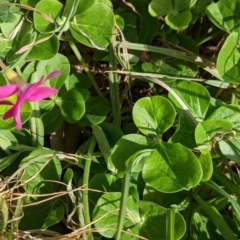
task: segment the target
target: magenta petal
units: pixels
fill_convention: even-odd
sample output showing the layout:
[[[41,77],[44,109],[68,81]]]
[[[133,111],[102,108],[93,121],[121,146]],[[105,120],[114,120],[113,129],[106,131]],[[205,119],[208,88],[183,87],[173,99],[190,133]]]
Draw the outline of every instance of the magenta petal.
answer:
[[[41,100],[49,97],[58,93],[58,90],[53,88],[45,87],[39,87],[36,89],[26,96],[25,95],[25,100],[30,101],[41,101]]]
[[[55,71],[51,73],[44,78],[43,76],[37,83],[43,84],[43,83],[49,79],[59,76],[61,73],[61,71]]]
[[[10,96],[17,92],[19,90],[18,86],[14,85],[8,85],[4,86],[1,86],[0,89],[0,98],[5,98]]]
[[[18,130],[21,130],[22,128],[22,124],[20,116],[20,110],[23,103],[23,101],[18,99],[18,100],[14,106],[6,112],[3,116],[3,120],[13,117],[15,125]]]

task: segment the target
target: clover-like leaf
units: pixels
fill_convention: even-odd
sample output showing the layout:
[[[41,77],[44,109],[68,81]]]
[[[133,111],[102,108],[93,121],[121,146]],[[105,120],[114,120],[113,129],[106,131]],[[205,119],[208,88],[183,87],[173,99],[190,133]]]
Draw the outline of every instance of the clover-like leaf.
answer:
[[[195,82],[194,82],[183,81],[178,84],[176,89],[174,89],[174,90],[179,96],[186,105],[190,111],[193,116],[199,121],[203,120],[204,119],[210,104],[210,95],[206,88],[200,84]],[[178,108],[182,108],[181,106],[175,98],[170,94],[169,93],[169,97]]]
[[[89,0],[82,0],[79,4],[76,14],[70,24],[70,30],[74,38],[78,41],[90,47],[98,48],[99,49],[103,49],[107,47],[111,39],[113,34],[114,22],[115,22],[112,8],[110,0],[100,0],[93,2],[95,3],[88,4]]]
[[[180,31],[182,31],[186,29],[190,23],[192,19],[192,15],[190,11],[186,10],[186,11],[181,12],[177,14],[170,14],[166,16],[165,20],[167,24],[168,25],[173,29]]]
[[[161,138],[162,134],[171,127],[174,121],[175,117],[176,114],[173,106],[170,101],[163,97],[159,96],[155,96],[151,97],[147,97],[139,99],[135,104],[133,110],[133,118],[136,125],[142,133],[143,133],[149,136]]]
[[[190,150],[183,146],[179,144],[175,144],[162,142],[155,149],[148,157],[146,157],[143,169],[143,178],[148,184],[154,188],[159,191],[168,193],[180,191],[184,189],[190,189],[196,186],[200,181],[202,177],[202,169],[200,164],[198,160],[194,154]]]
[[[238,84],[240,83],[239,77],[240,73],[240,58],[239,49],[240,37],[238,32],[232,32],[227,38],[222,47],[217,59],[217,68],[219,73],[225,81]]]

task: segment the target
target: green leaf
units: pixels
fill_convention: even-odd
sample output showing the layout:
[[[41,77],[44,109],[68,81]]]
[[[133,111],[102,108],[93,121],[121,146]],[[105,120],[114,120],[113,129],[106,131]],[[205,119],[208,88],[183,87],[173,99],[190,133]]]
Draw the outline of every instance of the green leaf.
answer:
[[[230,121],[221,119],[222,120],[219,119],[215,120],[209,120],[199,123],[196,128],[195,133],[195,139],[200,151],[204,154],[208,153],[211,149],[216,147],[216,143],[217,144],[221,141],[225,140],[230,136],[232,136],[232,129],[233,125]]]
[[[82,118],[78,121],[79,125],[83,126],[87,126],[96,125],[104,121],[106,117],[110,110],[110,104],[106,97],[97,97],[91,96],[87,99],[86,104],[86,109],[85,113]]]
[[[89,197],[90,201],[89,202],[91,205],[92,210],[96,205],[98,200],[104,193],[109,192],[107,193],[114,192],[121,192],[122,185],[122,181],[116,175],[108,173],[97,173],[97,174],[93,176],[89,183],[89,189],[95,190],[99,190],[97,191],[89,191]]]
[[[235,132],[232,132],[232,136],[231,134],[228,139],[225,140],[227,141],[220,141],[219,144],[220,149],[223,155],[224,155],[229,159],[235,162],[240,162],[240,135],[238,132],[235,136],[234,133]]]
[[[6,60],[8,63],[12,63],[18,60],[24,53],[18,54],[17,52],[23,47],[33,42],[34,38],[33,34],[32,33],[32,23],[31,23],[27,21],[25,22],[24,22],[21,28],[16,37],[14,38],[12,46],[7,55]]]
[[[215,207],[204,201],[198,196],[196,195],[194,195],[194,197],[199,204],[215,225],[219,230],[224,238],[230,240],[237,240],[232,231],[225,221],[222,216],[217,210]]]
[[[166,16],[165,20],[167,25],[168,25],[173,29],[180,31],[182,31],[186,29],[190,23],[192,19],[192,14],[191,12],[187,10],[188,11],[184,11],[177,14],[170,14]]]
[[[13,119],[11,118],[4,120],[2,120],[3,115],[13,106],[10,105],[0,105],[0,129],[4,129],[6,130],[15,128],[15,125]],[[29,102],[25,102],[21,108],[21,110],[20,114],[22,123],[24,123],[30,118],[32,111],[31,107]],[[17,99],[17,97],[16,95],[13,95],[7,99],[13,103],[15,103]]]
[[[21,180],[27,193],[32,194],[37,194],[52,193],[57,190],[59,186],[55,181],[60,181],[60,177],[62,172],[61,164],[57,158],[53,158],[53,151],[41,149],[38,149],[34,151],[28,156],[21,161],[21,165],[22,165],[30,161],[34,160],[31,164],[24,168],[24,170],[21,176]]]
[[[179,143],[188,148],[191,149],[195,148],[197,145],[196,146],[195,135],[195,130],[196,126],[194,122],[190,118],[185,111],[181,110],[177,110],[179,111],[178,118],[178,124],[176,129],[174,133],[168,142],[173,143]]]
[[[39,229],[45,229],[49,227],[54,225],[62,220],[64,216],[65,211],[64,210],[64,206],[59,204],[56,199],[53,199],[53,200],[41,203],[41,204],[34,202],[37,205],[30,206],[23,208],[23,216],[20,221],[19,226],[22,230]]]
[[[151,42],[155,36],[157,32],[159,27],[159,23],[157,18],[153,18],[149,13],[146,7],[143,9],[139,9],[138,11],[141,16],[141,17],[138,36],[139,41],[137,42],[147,44],[151,44]]]
[[[35,60],[45,60],[53,58],[57,53],[59,49],[59,41],[56,35],[54,35],[49,39],[45,40],[45,41],[34,46],[33,47],[27,57]],[[46,37],[46,35],[42,35],[37,38],[37,41]]]
[[[89,79],[86,74],[80,73],[75,73],[74,71],[64,83],[66,90],[70,90],[74,88],[78,88],[89,89],[91,85],[91,83]]]
[[[125,12],[122,14],[121,15],[123,19],[125,24],[123,32],[125,38],[129,40],[128,41],[136,43],[139,41],[138,35],[137,22],[137,17],[135,13],[133,12]]]
[[[179,144],[174,144],[162,142],[157,147],[145,160],[142,174],[144,179],[148,184],[154,188],[159,191],[168,193],[180,191],[184,189],[190,189],[196,186],[200,181],[202,177],[202,171],[201,166],[198,160],[194,154],[188,149]]]
[[[112,157],[112,161],[115,166],[118,170],[118,174],[122,176],[128,167],[128,165],[132,163],[140,152],[145,150],[150,152],[154,147],[156,143],[154,140],[148,139],[143,136],[136,134],[128,134],[119,139],[119,140],[116,144],[113,150]],[[131,157],[136,155],[136,157],[132,159]]]
[[[237,11],[236,10],[240,8],[240,2],[237,0],[221,0],[219,1],[211,4],[207,7],[206,12],[210,20],[219,28],[229,33],[233,32],[234,31],[239,32],[240,28],[240,19]]]
[[[81,43],[86,45],[92,47],[99,49],[103,49],[107,47],[111,39],[113,34],[114,24],[115,23],[114,16],[110,0],[96,0],[94,4],[91,3],[94,1],[89,2],[88,0],[81,0],[79,3],[79,7],[77,10],[76,14],[70,24],[70,31],[74,38]]]
[[[113,193],[106,193],[102,195],[99,199],[95,208],[94,207],[93,215],[93,219],[95,222],[95,227],[99,229],[104,229],[104,231],[99,231],[99,233],[103,236],[108,238],[112,238],[116,232],[118,220],[118,210],[120,206],[121,192],[117,193],[111,192]],[[125,230],[132,227],[135,223],[140,221],[139,213],[138,210],[138,206],[131,196],[130,195],[127,199],[126,216],[124,223],[124,228]]]
[[[156,17],[159,16],[163,16],[169,14],[175,14],[184,10],[185,10],[189,9],[190,5],[190,0],[152,0],[150,4],[149,5],[149,11],[151,15]]]
[[[63,118],[60,109],[58,107],[54,107],[52,110],[42,115],[42,121],[44,125],[44,132],[47,133],[52,133],[58,130],[62,124],[63,122]]]
[[[15,153],[9,156],[8,156],[1,158],[0,159],[0,171],[3,171],[5,169],[17,159],[22,152],[23,151],[19,151]]]
[[[111,161],[111,150],[110,146],[108,142],[108,140],[105,134],[101,128],[100,126],[94,125],[92,127],[93,132],[98,144],[99,148],[100,149],[103,156],[106,162],[107,166],[110,171],[114,171],[115,168],[114,167]]]
[[[35,7],[38,11],[47,15],[53,19],[54,20],[56,20],[60,13],[63,7],[63,4],[56,0],[40,0]],[[51,23],[45,18],[35,11],[34,12],[33,17],[34,21],[34,25],[37,31],[41,32],[39,33],[44,33],[54,31],[55,29],[55,25],[52,23]]]
[[[219,53],[217,60],[217,68],[219,73],[226,82],[234,83],[239,84],[240,82],[239,78],[240,70],[240,60],[239,45],[240,41],[239,34],[238,32],[232,32],[227,38]]]
[[[56,103],[60,110],[64,119],[71,123],[77,122],[84,114],[85,112],[85,101],[81,93],[78,89],[72,89],[61,96],[57,98]]]
[[[183,191],[172,193],[166,193],[160,192],[156,190],[147,184],[146,184],[144,189],[143,196],[143,200],[146,201],[150,201],[159,205],[166,208],[174,208],[178,210],[179,211],[185,210],[186,209],[188,205],[188,201],[190,192],[188,191],[183,190]]]
[[[0,130],[0,147],[5,150],[10,147],[18,144],[18,142],[16,138],[12,133],[11,131],[5,130]]]
[[[143,201],[139,201],[140,218],[143,220],[137,224],[140,224],[139,235],[152,240],[166,240],[166,211],[168,210],[156,204],[149,202]],[[181,239],[183,236],[186,230],[186,225],[184,220],[182,216],[178,213],[175,214],[174,233],[174,239]]]
[[[199,161],[201,165],[203,173],[202,178],[201,180],[204,181],[208,181],[212,177],[213,169],[213,164],[211,156],[211,155],[209,152],[205,154],[201,154],[199,158]]]
[[[154,96],[152,97],[147,97],[139,99],[135,104],[133,108],[133,118],[136,125],[142,133],[147,134],[145,135],[161,138],[163,133],[171,127],[174,121],[175,117],[175,111],[170,101],[163,97],[158,96]]]
[[[49,74],[54,71],[61,71],[61,75],[57,77],[50,79],[50,81],[48,81],[48,84],[52,87],[58,89],[60,89],[63,84],[68,77],[70,72],[70,64],[68,60],[65,56],[58,53],[52,58],[48,60],[43,61],[46,65],[44,70],[44,74],[45,76]]]
[[[201,121],[204,119],[210,104],[210,95],[206,88],[200,84],[193,82],[185,81],[181,81],[174,90],[186,105],[192,114],[196,119],[197,121]],[[178,108],[182,108],[175,98],[170,94],[169,93],[169,97],[172,101]]]
[[[225,240],[221,235],[221,234],[214,224],[213,223],[209,218],[197,212],[196,211],[193,215],[192,221],[190,226],[190,230],[191,240],[203,240],[201,239],[207,240],[216,239],[221,240]]]
[[[240,107],[239,105],[229,104],[227,105],[221,106],[214,111],[208,118],[208,120],[220,119],[224,119],[229,121],[233,124],[233,128],[239,128],[240,126],[240,121],[239,123],[240,115]]]

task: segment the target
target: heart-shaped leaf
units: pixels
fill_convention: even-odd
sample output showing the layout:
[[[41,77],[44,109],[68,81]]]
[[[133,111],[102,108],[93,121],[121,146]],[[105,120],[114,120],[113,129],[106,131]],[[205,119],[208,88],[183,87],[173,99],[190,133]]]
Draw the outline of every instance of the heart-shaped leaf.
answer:
[[[171,127],[174,121],[176,113],[170,101],[163,97],[158,96],[155,96],[151,97],[147,97],[139,99],[135,104],[133,110],[133,118],[136,125],[142,133],[143,133],[149,136],[161,138],[162,134]]]
[[[184,189],[190,189],[196,186],[200,181],[202,177],[202,169],[200,164],[198,160],[194,154],[188,149],[179,144],[174,144],[162,142],[157,147],[145,160],[143,171],[143,178],[148,184],[154,188],[159,191],[168,193],[180,191]]]

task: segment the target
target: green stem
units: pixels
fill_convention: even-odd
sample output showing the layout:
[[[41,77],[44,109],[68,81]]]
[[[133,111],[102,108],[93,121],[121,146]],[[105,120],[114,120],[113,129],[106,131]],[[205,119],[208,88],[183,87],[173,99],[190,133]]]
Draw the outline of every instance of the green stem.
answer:
[[[121,125],[121,121],[120,102],[119,90],[118,79],[118,74],[115,72],[109,72],[109,77],[110,93],[110,97],[112,106],[113,116],[113,123],[119,126]],[[117,69],[117,66],[115,54],[112,43],[110,43],[109,46],[110,59],[109,63],[109,67],[110,71],[113,71]]]
[[[83,67],[95,90],[99,97],[103,97],[104,96],[101,91],[96,82],[87,65],[82,57],[81,53],[79,52],[78,48],[77,48],[75,43],[71,41],[68,41],[70,46],[74,53],[77,58]]]
[[[167,214],[166,229],[166,240],[174,240],[174,233],[175,217],[175,209],[173,208],[169,209],[167,209],[167,213],[165,214]]]
[[[83,198],[84,216],[84,220],[86,225],[90,225],[86,228],[89,230],[88,233],[88,240],[93,240],[92,232],[90,231],[91,227],[90,224],[91,220],[90,219],[89,206],[88,189],[89,183],[90,167],[91,165],[93,152],[96,144],[96,139],[93,137],[90,144],[87,156],[87,158],[84,169],[83,180],[83,184],[84,188],[83,189]]]
[[[30,129],[32,140],[32,146],[36,147],[40,147],[44,146],[44,128],[43,123],[41,119],[41,116],[38,102],[31,102],[32,112],[32,114],[29,120]]]
[[[124,223],[126,211],[127,199],[129,191],[130,180],[131,174],[132,165],[130,164],[125,174],[123,181],[123,186],[120,205],[120,210],[119,214],[118,223],[117,231],[115,237],[116,240],[119,240],[121,236],[122,231]]]

